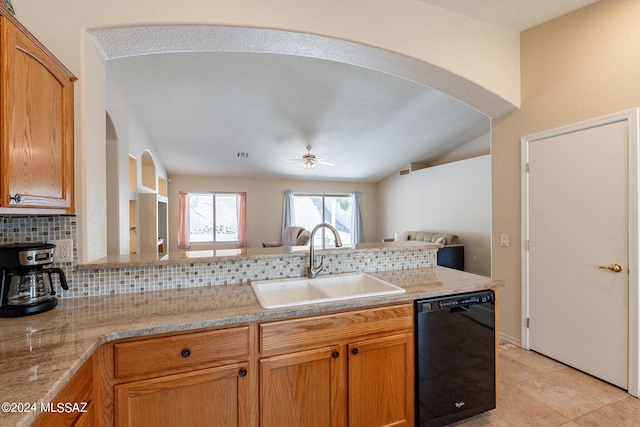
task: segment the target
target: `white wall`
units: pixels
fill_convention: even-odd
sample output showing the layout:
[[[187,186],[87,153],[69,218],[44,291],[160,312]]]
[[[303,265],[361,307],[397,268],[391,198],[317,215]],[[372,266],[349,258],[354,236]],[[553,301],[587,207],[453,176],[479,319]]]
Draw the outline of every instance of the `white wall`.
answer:
[[[178,195],[180,191],[203,192],[247,192],[247,222],[249,243],[251,247],[261,247],[262,242],[280,241],[282,232],[282,214],[284,190],[321,193],[326,192],[340,192],[344,193],[357,191],[361,193],[361,205],[363,221],[364,242],[378,241],[378,217],[377,213],[378,199],[378,185],[371,183],[262,179],[205,176],[170,176],[169,189],[169,231],[170,251],[177,251],[178,209]],[[191,250],[225,247],[224,243],[219,245],[192,246]]]
[[[455,149],[430,163],[429,166],[434,166],[471,158],[490,154],[491,138],[491,133],[488,132],[480,136]]]
[[[638,107],[640,102],[640,3],[636,0],[607,0],[594,3],[584,8],[522,32],[522,109],[495,123],[492,130],[493,186],[493,267],[494,277],[505,281],[506,287],[500,291],[500,333],[514,343],[520,342],[523,318],[521,307],[522,291],[521,181],[520,137]],[[508,234],[512,243],[507,247],[500,246],[500,234]]]
[[[390,237],[408,230],[423,230],[449,232],[458,235],[461,243],[465,244],[465,270],[487,276],[491,276],[491,160],[489,154],[466,160],[436,166],[415,171],[407,175],[395,174],[378,183],[379,198],[380,232],[385,237]]]
[[[160,175],[166,178],[167,174],[161,159],[157,154],[154,144],[132,106],[126,89],[116,66],[113,62],[106,62],[105,67],[106,71],[106,109],[113,124],[117,140],[108,140],[107,143],[117,144],[117,157],[118,171],[111,170],[107,172],[115,175],[112,181],[117,182],[117,189],[109,190],[118,192],[117,229],[113,218],[109,218],[109,238],[114,241],[112,233],[117,232],[117,242],[113,242],[110,254],[115,254],[116,246],[119,254],[125,255],[137,249],[129,246],[129,200],[135,197],[135,191],[151,191],[143,188],[142,181],[142,168],[141,161],[143,152],[150,151],[156,167],[156,175]],[[129,187],[129,154],[136,158],[137,166],[137,189],[132,191]],[[115,209],[109,208],[110,214],[115,213]]]
[[[233,2],[222,0],[191,0],[179,3],[167,0],[155,0],[151,8],[146,0],[120,0],[102,1],[68,0],[63,3],[38,0],[12,0],[16,17],[78,77],[75,94],[75,151],[76,212],[78,216],[78,251],[81,262],[106,256],[105,137],[105,78],[104,63],[89,34],[91,29],[143,25],[178,25],[185,24],[224,25],[280,29],[329,36],[395,52],[433,65],[452,82],[453,95],[463,99],[471,87],[479,86],[516,106],[520,105],[520,85],[519,36],[517,32],[503,29],[414,0],[331,0],[312,2],[293,0],[248,0]]]

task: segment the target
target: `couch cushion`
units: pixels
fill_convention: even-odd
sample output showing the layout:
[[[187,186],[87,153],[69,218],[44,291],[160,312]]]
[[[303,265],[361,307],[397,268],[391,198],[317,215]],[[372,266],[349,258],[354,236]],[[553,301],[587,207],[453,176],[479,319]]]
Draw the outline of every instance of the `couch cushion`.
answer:
[[[398,240],[412,240],[428,242],[435,243],[440,243],[445,245],[458,244],[458,236],[454,234],[425,231],[407,231],[402,234]],[[404,235],[408,237],[408,239],[403,239]],[[442,243],[442,239],[444,239],[444,243]]]
[[[311,232],[305,229],[299,234],[295,243],[295,246],[305,246],[309,243]]]
[[[454,234],[445,233],[441,233],[440,235],[439,233],[439,237],[445,237],[447,245],[458,244],[458,236]]]
[[[394,241],[403,241],[412,240],[411,237],[410,232],[405,231],[405,232],[400,235],[399,235],[396,233],[394,237]]]

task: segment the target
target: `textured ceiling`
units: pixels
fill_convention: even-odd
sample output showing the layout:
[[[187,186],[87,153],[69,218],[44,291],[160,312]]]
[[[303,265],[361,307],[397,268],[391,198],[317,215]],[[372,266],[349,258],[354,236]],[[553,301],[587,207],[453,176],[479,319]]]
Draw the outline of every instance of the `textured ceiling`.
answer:
[[[182,53],[138,56],[119,59],[117,63],[140,118],[145,124],[167,170],[173,174],[338,179],[376,182],[413,161],[432,160],[489,131],[489,118],[449,96],[407,80],[372,70],[336,62],[296,56],[255,53]],[[305,171],[299,163],[289,160],[303,156],[307,145],[312,145],[312,153],[336,166],[319,165],[314,171]],[[237,158],[236,152],[248,152],[248,158]]]
[[[93,31],[92,35],[105,58],[115,62],[135,110],[155,144],[160,160],[170,174],[180,174],[346,180],[375,182],[413,162],[429,162],[489,131],[490,118],[476,110],[480,104],[490,117],[500,117],[514,108],[494,95],[430,65],[369,47],[313,35],[271,30],[205,26],[119,28]],[[519,31],[593,2],[585,0],[420,0],[426,3],[497,25]],[[310,172],[288,159],[302,157],[308,144],[312,146],[312,153],[336,166],[320,165]],[[249,153],[247,158],[236,157],[237,152]]]

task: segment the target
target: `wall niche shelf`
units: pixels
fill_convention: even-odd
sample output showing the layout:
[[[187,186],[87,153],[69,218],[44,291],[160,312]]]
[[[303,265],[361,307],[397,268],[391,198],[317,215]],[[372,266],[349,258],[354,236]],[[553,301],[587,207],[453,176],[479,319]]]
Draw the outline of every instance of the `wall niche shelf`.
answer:
[[[158,176],[158,193],[159,195],[167,197],[168,195],[167,179],[159,175]]]
[[[156,168],[155,163],[151,154],[148,150],[145,150],[142,155],[141,161],[142,171],[142,185],[147,188],[155,191],[157,187],[156,186]]]
[[[129,169],[129,189],[135,191],[137,190],[137,159],[129,153],[129,161],[128,165]]]

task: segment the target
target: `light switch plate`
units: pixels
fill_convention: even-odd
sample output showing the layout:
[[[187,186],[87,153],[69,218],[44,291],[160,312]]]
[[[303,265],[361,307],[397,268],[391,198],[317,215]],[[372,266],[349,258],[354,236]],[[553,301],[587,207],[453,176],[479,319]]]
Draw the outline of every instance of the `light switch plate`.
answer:
[[[509,235],[507,234],[501,234],[500,239],[500,243],[502,247],[508,247],[509,245]]]
[[[54,251],[54,262],[73,262],[73,239],[61,239],[48,242],[57,246]]]

